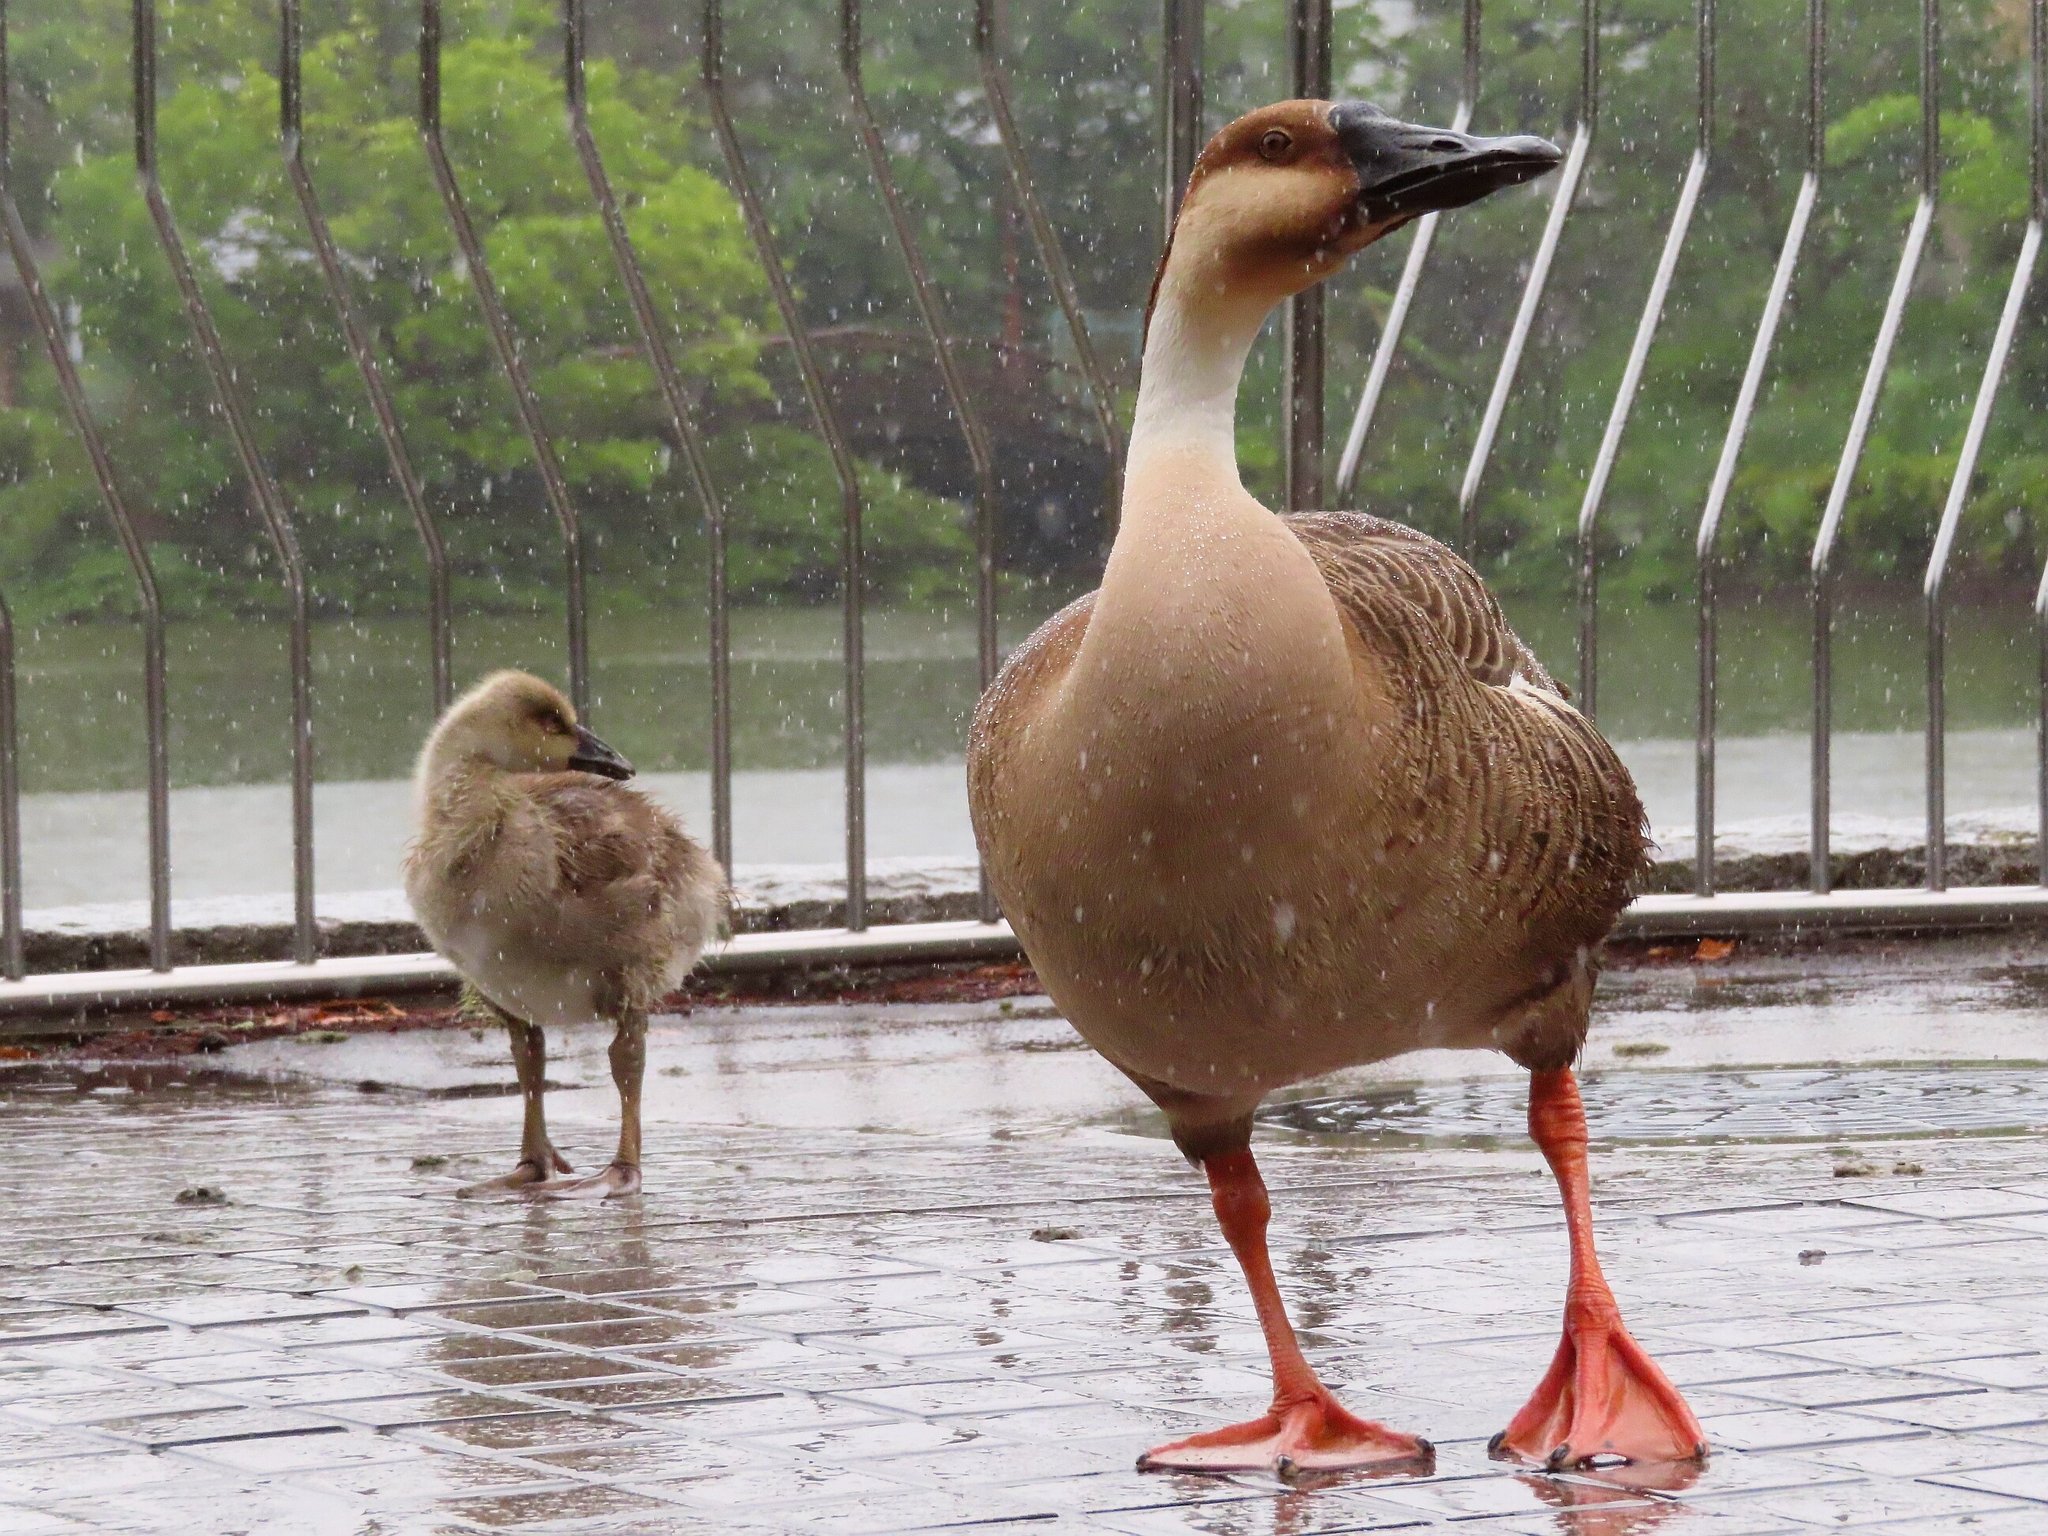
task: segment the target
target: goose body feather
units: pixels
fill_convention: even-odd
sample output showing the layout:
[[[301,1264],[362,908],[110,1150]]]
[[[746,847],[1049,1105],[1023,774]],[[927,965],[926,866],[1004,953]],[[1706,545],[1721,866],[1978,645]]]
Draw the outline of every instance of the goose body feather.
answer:
[[[1321,702],[1237,718],[1204,712],[1200,698],[1233,661],[1227,633],[1190,654],[1180,689],[1078,685],[1099,593],[1069,604],[1014,652],[977,710],[969,740],[970,806],[994,887],[1054,999],[1086,1038],[1184,1121],[1236,1119],[1281,1084],[1431,1046],[1503,1048],[1527,1066],[1568,1063],[1581,1044],[1597,946],[1623,906],[1647,858],[1641,805],[1624,766],[1511,629],[1476,571],[1443,544],[1405,526],[1354,512],[1266,517],[1305,553],[1344,638],[1350,685]]]

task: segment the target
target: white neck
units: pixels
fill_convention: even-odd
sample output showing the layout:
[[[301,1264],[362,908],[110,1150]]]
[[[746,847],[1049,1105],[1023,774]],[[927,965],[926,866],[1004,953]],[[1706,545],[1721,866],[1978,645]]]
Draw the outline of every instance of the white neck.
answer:
[[[1198,279],[1182,278],[1170,267],[1161,289],[1147,335],[1127,462],[1127,487],[1141,480],[1145,471],[1179,459],[1187,468],[1226,472],[1233,487],[1239,484],[1234,432],[1237,394],[1248,353],[1265,319],[1265,310],[1245,303],[1229,304],[1210,294],[1208,303],[1190,304],[1190,289],[1202,286]],[[1127,511],[1133,498],[1126,490]]]

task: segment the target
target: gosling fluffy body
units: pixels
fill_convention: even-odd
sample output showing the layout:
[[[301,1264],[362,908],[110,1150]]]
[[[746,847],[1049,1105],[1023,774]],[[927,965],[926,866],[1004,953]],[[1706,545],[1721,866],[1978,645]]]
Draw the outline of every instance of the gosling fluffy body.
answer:
[[[484,679],[447,711],[427,740],[414,776],[416,837],[405,859],[405,892],[430,943],[493,1005],[533,1025],[582,1022],[650,1008],[682,981],[722,922],[727,900],[724,871],[665,810],[620,781],[570,766],[580,747],[576,712],[559,690],[529,674],[502,670]]]

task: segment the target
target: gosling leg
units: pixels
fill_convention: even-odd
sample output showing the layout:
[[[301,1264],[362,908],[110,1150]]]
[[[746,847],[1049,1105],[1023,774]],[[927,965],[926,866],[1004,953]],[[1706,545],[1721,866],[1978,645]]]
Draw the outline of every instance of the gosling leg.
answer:
[[[621,1104],[621,1125],[617,1154],[608,1167],[578,1180],[548,1182],[534,1187],[529,1193],[550,1198],[614,1198],[638,1193],[641,1188],[641,1094],[646,1058],[646,1013],[640,1009],[622,1010],[608,1056]]]
[[[553,1146],[546,1131],[544,1109],[546,1042],[542,1030],[485,1001],[484,1007],[506,1026],[523,1103],[523,1122],[519,1162],[509,1174],[463,1188],[457,1194],[463,1199],[526,1189],[542,1185],[557,1175],[574,1171]]]

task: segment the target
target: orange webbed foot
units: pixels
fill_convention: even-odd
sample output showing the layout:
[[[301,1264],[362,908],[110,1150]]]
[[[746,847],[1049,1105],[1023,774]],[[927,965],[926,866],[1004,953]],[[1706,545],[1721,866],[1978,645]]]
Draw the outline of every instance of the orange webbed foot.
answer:
[[[1551,1365],[1532,1398],[1489,1446],[1496,1456],[1521,1458],[1554,1470],[1585,1465],[1600,1458],[1619,1458],[1632,1463],[1700,1461],[1708,1454],[1704,1433],[1688,1405],[1660,1368],[1616,1319],[1569,1323]]]
[[[1267,1470],[1283,1477],[1299,1472],[1334,1471],[1428,1462],[1434,1455],[1429,1442],[1353,1415],[1326,1390],[1289,1403],[1278,1402],[1259,1419],[1194,1436],[1146,1452],[1138,1459],[1139,1470],[1173,1470],[1212,1473]]]

